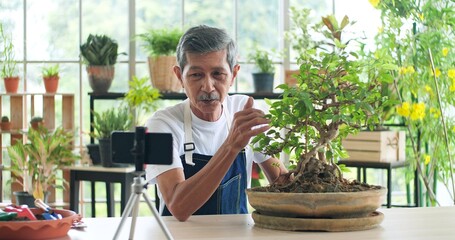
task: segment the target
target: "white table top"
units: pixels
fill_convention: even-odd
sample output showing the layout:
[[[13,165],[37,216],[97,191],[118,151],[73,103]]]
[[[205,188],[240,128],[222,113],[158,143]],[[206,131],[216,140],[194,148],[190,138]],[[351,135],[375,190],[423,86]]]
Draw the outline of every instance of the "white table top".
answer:
[[[239,215],[227,215],[193,216],[186,222],[180,222],[172,217],[163,217],[164,222],[175,239],[262,239],[328,239],[332,240],[339,239],[387,239],[400,240],[455,239],[455,207],[436,207],[432,208],[403,208],[379,209],[385,216],[384,220],[379,227],[370,230],[347,232],[297,232],[272,230],[255,227],[250,214]],[[120,221],[120,217],[115,218],[84,218],[83,221],[89,226],[84,230],[70,230],[67,237],[62,239],[112,239]],[[166,239],[154,217],[138,217],[134,239]],[[128,239],[130,227],[130,219],[128,219],[122,229],[120,239]]]
[[[136,171],[134,166],[126,167],[113,167],[93,166],[68,166],[64,168],[70,170],[88,171],[107,172],[112,172],[127,173]]]

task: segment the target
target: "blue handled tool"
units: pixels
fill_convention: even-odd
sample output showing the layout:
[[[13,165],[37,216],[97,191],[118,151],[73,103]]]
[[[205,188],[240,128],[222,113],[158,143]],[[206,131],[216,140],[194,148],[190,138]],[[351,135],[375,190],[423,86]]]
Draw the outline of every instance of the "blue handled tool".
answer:
[[[36,199],[35,202],[35,206],[44,210],[45,211],[42,215],[44,219],[49,220],[53,220],[62,219],[62,218],[61,214],[59,214],[55,213],[53,209],[51,208],[40,199]]]

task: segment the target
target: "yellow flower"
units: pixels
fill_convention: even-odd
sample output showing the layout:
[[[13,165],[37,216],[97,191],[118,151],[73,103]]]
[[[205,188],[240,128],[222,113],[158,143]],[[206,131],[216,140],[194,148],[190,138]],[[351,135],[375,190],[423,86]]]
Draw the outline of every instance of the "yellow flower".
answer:
[[[422,22],[424,19],[424,15],[422,14],[418,14],[419,17]]]
[[[432,88],[428,85],[425,85],[424,89],[425,93],[426,91],[431,97],[433,94]]]
[[[372,4],[373,7],[377,8],[380,2],[380,0],[369,0],[370,4]]]
[[[435,76],[438,77],[441,75],[441,72],[439,68],[436,68],[435,71]]]
[[[424,164],[427,165],[430,163],[431,159],[431,157],[429,155],[425,154],[424,154],[423,158],[424,156]]]
[[[445,46],[442,50],[442,53],[445,58],[448,54],[449,50],[447,47],[446,48]]]
[[[440,117],[440,113],[438,109],[434,108],[430,108],[430,112],[436,120],[438,118]]]
[[[455,85],[452,81],[452,83],[450,87],[450,92],[454,92],[455,90]]]
[[[413,74],[415,71],[413,66],[408,66],[407,68],[407,72],[411,74]]]
[[[423,103],[414,103],[412,106],[412,110],[410,115],[410,119],[415,121],[416,120],[422,120],[425,116],[425,104]]]
[[[439,68],[435,68],[434,70],[435,72],[434,74],[431,68],[430,69],[430,75],[432,76],[436,75],[434,76],[439,77],[441,74],[441,72]]]
[[[402,106],[397,106],[397,110],[398,114],[404,117],[409,117],[411,111],[410,106],[411,105],[407,102],[405,102],[400,105]]]
[[[451,68],[453,69],[449,69],[448,72],[448,77],[452,79],[455,79],[455,69]]]
[[[382,26],[378,28],[378,33],[383,33],[384,29],[384,27]]]

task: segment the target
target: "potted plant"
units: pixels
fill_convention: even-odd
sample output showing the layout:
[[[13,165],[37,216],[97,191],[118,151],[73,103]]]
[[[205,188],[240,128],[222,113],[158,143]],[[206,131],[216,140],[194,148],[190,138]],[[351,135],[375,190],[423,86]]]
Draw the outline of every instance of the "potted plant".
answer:
[[[38,116],[33,116],[30,121],[30,125],[33,129],[37,130],[38,128],[44,124],[44,121],[42,117]]]
[[[129,89],[126,93],[123,99],[124,103],[129,107],[130,111],[134,112],[134,117],[133,122],[135,126],[143,124],[141,120],[141,114],[146,114],[151,112],[157,109],[157,101],[161,95],[158,89],[151,86],[149,81],[147,77],[140,78],[133,76],[131,81],[129,81]]]
[[[80,46],[80,51],[85,63],[88,65],[86,69],[89,77],[89,83],[94,93],[106,93],[109,89],[112,83],[115,71],[115,67],[114,66],[117,60],[118,55],[121,55],[118,52],[118,43],[111,38],[105,35],[95,35],[89,34],[89,35],[85,43]]]
[[[46,67],[42,67],[42,76],[46,92],[47,93],[56,93],[58,88],[59,78],[59,66],[60,65],[57,64]]]
[[[60,127],[54,131],[50,131],[41,125],[38,130],[30,128],[27,133],[27,142],[18,141],[11,146],[6,147],[11,160],[11,164],[10,169],[13,174],[13,179],[21,184],[23,188],[23,192],[18,192],[14,193],[17,197],[24,196],[32,202],[26,203],[30,206],[34,206],[33,200],[37,198],[45,200],[51,187],[63,187],[63,185],[56,185],[56,179],[65,183],[63,178],[59,177],[57,170],[61,169],[65,166],[71,165],[80,157],[73,153],[73,144],[74,136],[72,132],[66,131]],[[22,204],[21,200],[17,199],[17,204]]]
[[[175,52],[180,39],[183,34],[180,30],[175,28],[173,29],[164,28],[162,29],[151,29],[144,33],[138,35],[139,40],[142,42],[142,46],[148,55],[149,68],[151,81],[153,86],[163,92],[177,92],[181,91],[182,87],[179,81],[173,71],[173,66],[176,65],[176,61]]]
[[[254,62],[259,72],[252,73],[255,88],[255,92],[273,92],[274,73],[275,69],[273,63],[272,54],[267,51],[256,47],[254,51],[248,55],[249,60]]]
[[[424,186],[421,190],[420,202],[421,206],[443,205],[437,195],[450,196],[450,200],[446,203],[452,205],[455,200],[455,175],[453,170],[455,165],[455,159],[453,154],[455,133],[455,118],[453,118],[453,107],[455,100],[455,86],[454,47],[455,31],[453,21],[455,14],[453,10],[453,4],[443,0],[421,1],[400,1],[382,0],[384,1],[370,1],[381,13],[382,28],[375,37],[378,49],[377,58],[390,58],[396,67],[393,72],[394,80],[392,84],[400,102],[396,108],[397,114],[405,127],[406,133],[408,138],[407,159],[411,166],[408,173],[412,174],[415,170]]]
[[[300,73],[297,77],[298,83],[294,88],[282,83],[278,88],[283,89],[283,99],[272,102],[268,101],[270,108],[267,116],[270,120],[271,130],[254,138],[252,142],[256,149],[272,156],[278,156],[283,152],[295,156],[291,170],[269,186],[249,189],[247,191],[250,204],[257,210],[252,216],[258,226],[287,230],[310,230],[343,231],[365,229],[377,226],[384,217],[375,210],[382,204],[386,191],[384,187],[367,185],[356,181],[350,181],[343,178],[342,167],[336,164],[337,160],[346,156],[340,141],[349,134],[369,126],[374,126],[386,103],[380,93],[382,79],[390,79],[388,65],[380,59],[362,59],[350,44],[355,41],[343,39],[342,31],[350,25],[348,17],[344,17],[340,23],[332,16],[322,17],[323,23],[312,28],[323,37],[315,36],[320,41],[313,41],[300,57]],[[350,221],[349,227],[340,229],[330,223],[336,222],[330,218],[340,218],[336,221]],[[302,224],[302,221],[312,221],[311,218],[321,224],[310,228],[308,224]]]
[[[1,124],[0,126],[2,131],[9,131],[11,130],[12,122],[11,124],[10,120],[8,116],[2,116],[1,120]]]
[[[4,79],[5,89],[7,93],[17,93],[19,84],[19,77],[16,72],[16,67],[17,63],[14,58],[15,57],[14,52],[14,46],[12,42],[12,37],[7,35],[4,30],[2,25],[0,22],[0,49],[3,49],[0,52],[1,72],[1,77]]]
[[[102,166],[107,167],[113,167],[118,166],[112,162],[111,135],[112,131],[128,131],[131,127],[131,119],[128,108],[124,107],[118,108],[111,108],[107,110],[100,113],[96,112],[93,112],[94,116],[94,122],[91,124],[94,128],[94,132],[90,133],[91,136],[98,139],[99,143],[99,147],[101,162]]]

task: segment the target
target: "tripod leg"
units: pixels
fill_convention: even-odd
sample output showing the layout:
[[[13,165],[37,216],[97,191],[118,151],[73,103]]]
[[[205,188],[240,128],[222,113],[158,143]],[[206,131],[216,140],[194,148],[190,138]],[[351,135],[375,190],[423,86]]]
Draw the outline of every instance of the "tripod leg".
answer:
[[[163,232],[166,236],[168,240],[173,240],[173,238],[171,234],[166,226],[160,217],[160,216],[155,207],[153,206],[152,201],[144,189],[142,194],[146,202],[159,225]]]
[[[129,199],[122,215],[122,217],[118,227],[113,238],[114,240],[118,238],[118,236],[123,226],[123,225],[127,218],[131,213],[133,205],[136,201],[136,199],[139,199],[139,195],[137,194],[132,194]]]
[[[132,210],[132,218],[130,232],[129,239],[132,240],[134,239],[135,228],[137,219],[138,212],[140,201],[140,194],[136,193],[137,197],[135,200]]]

